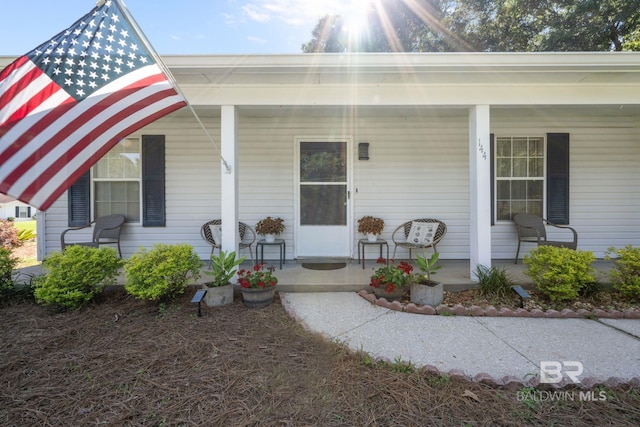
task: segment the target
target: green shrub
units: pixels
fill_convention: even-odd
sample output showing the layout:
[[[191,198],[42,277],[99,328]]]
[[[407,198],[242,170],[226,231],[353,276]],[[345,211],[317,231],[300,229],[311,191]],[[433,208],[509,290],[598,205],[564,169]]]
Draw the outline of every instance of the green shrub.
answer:
[[[594,274],[595,270],[592,265],[596,258],[591,251],[582,251],[550,246],[541,246],[531,251],[531,255],[524,256],[524,263],[530,265],[525,274],[532,278],[539,291],[545,295],[552,301],[560,301],[576,299],[582,289],[590,287],[595,280]]]
[[[42,304],[55,306],[68,309],[78,309],[92,300],[96,295],[100,294],[105,286],[115,284],[119,269],[122,265],[123,261],[119,258],[116,250],[112,248],[99,248],[77,245],[67,246],[64,251],[51,254],[42,264],[47,274],[43,278],[36,281],[34,292],[37,301]]]
[[[616,290],[626,297],[640,301],[640,248],[628,245],[623,248],[618,249],[611,247],[605,252],[605,259],[610,260],[615,258],[614,265],[615,267],[610,270],[609,276]]]
[[[23,230],[18,230],[17,235],[17,239],[18,237],[19,241],[24,242],[35,238],[36,234],[33,230],[29,229],[21,229]]]
[[[482,265],[478,265],[475,272],[476,277],[479,282],[479,293],[486,296],[495,297],[503,297],[512,292],[511,288],[514,284],[512,280],[509,278],[505,268],[500,268],[493,266],[489,268],[489,267]]]
[[[3,302],[11,296],[14,290],[13,271],[16,267],[19,261],[18,259],[13,257],[11,251],[0,246],[0,302]]]
[[[189,277],[196,281],[200,276],[200,268],[202,264],[193,247],[187,244],[170,245],[166,244],[156,244],[150,251],[142,248],[133,255],[125,264],[126,280],[125,289],[132,295],[138,298],[153,301],[161,301],[173,299],[185,291]]]

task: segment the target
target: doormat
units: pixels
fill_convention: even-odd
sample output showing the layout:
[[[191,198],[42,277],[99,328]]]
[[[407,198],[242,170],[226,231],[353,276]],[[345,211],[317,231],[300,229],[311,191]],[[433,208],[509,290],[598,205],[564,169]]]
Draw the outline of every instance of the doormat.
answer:
[[[322,263],[302,263],[302,267],[307,269],[316,270],[335,270],[340,269],[346,267],[346,262],[324,262]]]

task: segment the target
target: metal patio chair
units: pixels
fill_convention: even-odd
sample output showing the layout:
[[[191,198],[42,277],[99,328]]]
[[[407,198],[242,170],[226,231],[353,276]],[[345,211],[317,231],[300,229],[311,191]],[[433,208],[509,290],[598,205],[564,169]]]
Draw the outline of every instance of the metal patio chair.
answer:
[[[215,249],[221,250],[221,245],[220,236],[214,231],[215,227],[221,226],[221,219],[214,219],[202,225],[200,232],[203,240],[212,246],[211,256],[213,256]],[[252,246],[256,241],[257,236],[252,227],[243,222],[239,222],[239,234],[240,238],[239,249],[248,248],[252,264],[255,264],[252,250]]]
[[[62,250],[71,245],[76,245],[89,246],[98,248],[102,245],[117,245],[118,254],[122,258],[120,243],[121,228],[125,221],[125,216],[120,214],[113,214],[100,217],[84,226],[70,228],[63,231],[61,235],[61,246]],[[93,233],[91,241],[79,242],[71,241],[67,240],[73,233],[67,236],[67,233],[87,228],[93,226]]]
[[[392,239],[394,246],[393,258],[395,259],[397,247],[405,248],[409,250],[409,259],[412,260],[412,250],[421,249],[424,251],[431,246],[437,253],[436,245],[440,242],[447,232],[447,228],[445,223],[439,220],[430,218],[423,218],[409,221],[402,224],[395,229],[392,235]],[[433,224],[437,224],[437,228],[434,230],[426,241],[415,236],[411,236],[412,230],[415,235],[415,230],[419,228],[422,224],[426,225]]]
[[[518,244],[514,264],[517,264],[520,248],[522,242],[529,243],[535,243],[539,246],[544,245],[560,247],[564,247],[575,250],[577,247],[578,234],[574,228],[564,225],[560,225],[552,223],[536,215],[521,213],[514,216],[513,221],[516,226],[518,234]],[[573,235],[573,241],[553,241],[547,240],[546,228],[545,224],[557,228],[570,230]]]

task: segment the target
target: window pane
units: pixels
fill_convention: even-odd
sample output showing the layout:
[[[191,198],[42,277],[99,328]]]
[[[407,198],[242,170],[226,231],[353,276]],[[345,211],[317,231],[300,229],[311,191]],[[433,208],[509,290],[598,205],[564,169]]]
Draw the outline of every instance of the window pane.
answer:
[[[543,197],[543,180],[536,180],[534,181],[527,181],[527,195],[528,199],[535,199],[541,201]]]
[[[528,142],[527,138],[514,138],[513,141],[513,157],[527,157],[528,149]]]
[[[511,181],[511,191],[512,189],[511,196],[512,200],[526,200],[527,196],[526,192],[527,186],[527,181]]]
[[[527,203],[526,201],[512,201],[511,206],[511,214],[512,216],[518,213],[526,213]]]
[[[529,170],[529,176],[532,177],[543,177],[544,173],[544,160],[541,158],[533,158],[529,160],[530,169]]]
[[[498,157],[511,157],[511,139],[509,138],[498,138],[496,144],[496,152]]]
[[[496,166],[496,173],[498,177],[511,177],[511,161],[510,157],[505,159],[497,159]]]
[[[300,147],[300,178],[301,182],[342,182],[346,181],[346,142],[301,142]]]
[[[523,158],[514,158],[513,161],[513,177],[527,177],[527,159]]]
[[[126,138],[121,141],[104,156],[99,160],[94,168],[94,178],[100,179],[103,178],[139,178],[140,174],[140,140],[137,138]]]
[[[111,214],[123,214],[127,217],[127,222],[140,222],[140,184],[136,181],[115,182],[105,181],[96,181],[94,184],[95,193],[94,202],[94,216],[98,217]]]
[[[511,181],[505,180],[501,180],[497,182],[497,199],[500,200],[508,200],[510,199],[511,189]]]
[[[510,220],[512,219],[510,211],[510,202],[508,201],[498,201],[497,204],[497,220]]]
[[[542,212],[542,208],[543,204],[542,201],[529,201],[527,204],[527,212],[531,214],[536,215],[540,217],[543,217]]]
[[[346,225],[346,185],[302,185],[300,188],[300,211],[301,225]]]
[[[529,141],[529,156],[532,157],[543,157],[544,155],[544,147],[543,140],[540,138],[530,138]]]

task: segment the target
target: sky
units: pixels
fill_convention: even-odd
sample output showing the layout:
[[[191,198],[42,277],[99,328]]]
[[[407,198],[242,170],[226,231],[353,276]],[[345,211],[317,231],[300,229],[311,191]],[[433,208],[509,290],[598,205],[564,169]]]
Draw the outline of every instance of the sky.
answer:
[[[353,15],[363,9],[367,0],[123,0],[125,4],[158,54],[264,54],[301,53],[301,45],[311,39],[311,35],[320,17],[329,14]],[[0,28],[0,55],[18,56],[26,53],[68,27],[95,7],[95,0],[1,0],[2,24]]]

